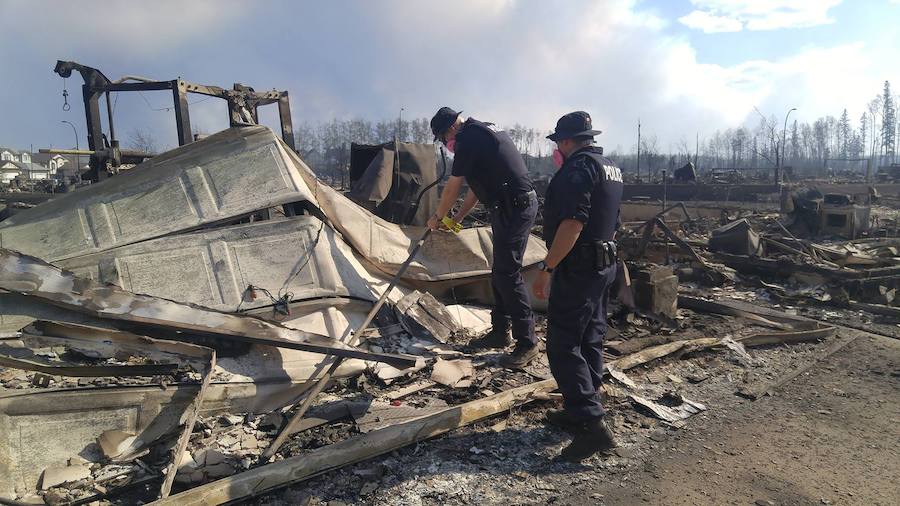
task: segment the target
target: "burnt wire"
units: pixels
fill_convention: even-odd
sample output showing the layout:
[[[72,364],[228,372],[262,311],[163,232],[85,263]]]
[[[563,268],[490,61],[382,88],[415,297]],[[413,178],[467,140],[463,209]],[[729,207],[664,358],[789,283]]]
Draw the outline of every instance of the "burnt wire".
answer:
[[[413,206],[411,207],[408,221],[412,221],[418,211],[419,206],[425,193],[438,184],[444,179],[447,169],[446,157],[443,146],[440,149],[443,165],[441,174],[437,178],[437,179],[422,189],[418,195]]]
[[[279,294],[307,267],[313,256],[320,240],[323,231],[325,227],[325,218],[323,212],[323,216],[316,216],[320,221],[320,226],[312,243],[305,260],[302,264],[292,275],[287,278],[279,290]],[[315,201],[315,204],[318,208],[318,193],[320,182],[318,178],[312,170],[315,181],[315,185],[313,189],[313,197]]]
[[[250,295],[253,301],[256,297],[255,291],[260,291],[269,298],[273,305],[273,316],[280,314],[286,316],[290,316],[290,303],[294,296],[292,292],[285,290],[289,285],[309,264],[314,254],[322,235],[325,225],[325,220],[324,216],[316,216],[320,221],[320,225],[306,257],[302,264],[284,281],[283,285],[279,288],[277,296],[272,294],[268,289],[252,285],[248,285],[243,294],[240,302],[235,312],[240,311],[247,295]],[[313,173],[315,180],[315,184],[313,188],[313,199],[318,207],[318,190],[321,183]]]
[[[293,297],[293,293],[287,292],[276,297],[266,288],[255,286],[251,284],[247,286],[236,311],[239,312],[245,299],[249,295],[251,300],[257,299],[257,292],[260,292],[269,298],[273,305],[273,315],[277,315],[290,316],[290,301]]]
[[[164,111],[168,112],[173,110],[174,106],[162,107],[158,108],[153,106],[142,92],[138,90],[138,93],[142,98],[150,110],[155,111]],[[217,98],[212,96],[208,96],[193,102],[187,102],[189,106],[203,102],[212,98]]]

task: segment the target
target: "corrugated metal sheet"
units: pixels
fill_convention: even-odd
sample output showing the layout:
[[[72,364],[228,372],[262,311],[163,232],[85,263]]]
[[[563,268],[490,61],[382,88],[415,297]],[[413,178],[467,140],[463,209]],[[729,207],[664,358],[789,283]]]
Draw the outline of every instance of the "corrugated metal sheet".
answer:
[[[370,281],[353,258],[352,251],[338,239],[332,229],[313,216],[299,216],[292,218],[233,226],[226,228],[169,236],[57,262],[60,267],[67,269],[79,276],[117,285],[129,291],[175,300],[184,300],[218,310],[233,311],[271,305],[272,301],[258,289],[256,300],[248,300],[246,289],[250,285],[268,290],[276,296],[290,292],[292,300],[348,296],[374,300]]]

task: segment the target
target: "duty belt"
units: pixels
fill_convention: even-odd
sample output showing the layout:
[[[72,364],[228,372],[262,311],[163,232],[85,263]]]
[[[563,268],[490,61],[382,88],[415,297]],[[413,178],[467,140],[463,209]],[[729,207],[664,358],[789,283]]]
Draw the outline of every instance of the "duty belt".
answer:
[[[511,206],[516,209],[524,209],[528,207],[531,203],[532,197],[536,197],[536,193],[533,189],[526,192],[520,193],[516,195],[513,195],[510,199]]]
[[[532,198],[536,198],[536,192],[534,189],[524,192],[513,194],[506,189],[505,183],[501,197],[497,199],[493,205],[493,209],[505,212],[515,210],[521,210],[526,208],[530,205]]]
[[[615,241],[590,241],[577,243],[566,258],[567,263],[573,266],[590,269],[602,270],[616,264],[618,259],[618,253]]]

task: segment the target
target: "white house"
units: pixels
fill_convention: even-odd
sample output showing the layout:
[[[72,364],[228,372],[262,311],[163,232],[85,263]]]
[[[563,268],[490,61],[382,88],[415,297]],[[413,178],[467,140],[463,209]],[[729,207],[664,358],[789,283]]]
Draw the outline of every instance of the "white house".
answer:
[[[0,182],[8,183],[13,180],[18,176],[22,174],[22,172],[19,166],[18,162],[14,162],[3,157],[0,161]]]
[[[38,180],[54,178],[59,170],[71,161],[63,155],[33,154],[26,151],[19,151],[9,148],[0,147],[0,181],[8,182],[20,175],[32,180]]]
[[[13,161],[19,161],[19,156],[17,152],[13,150],[6,148],[0,148],[0,161],[6,161],[4,162]]]

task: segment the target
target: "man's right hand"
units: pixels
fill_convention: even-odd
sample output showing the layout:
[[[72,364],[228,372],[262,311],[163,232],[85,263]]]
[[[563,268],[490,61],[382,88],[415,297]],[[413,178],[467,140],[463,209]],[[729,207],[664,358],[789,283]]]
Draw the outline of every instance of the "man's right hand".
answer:
[[[440,220],[437,216],[438,215],[432,215],[429,219],[427,223],[427,225],[431,230],[436,231],[440,226],[441,225]]]

